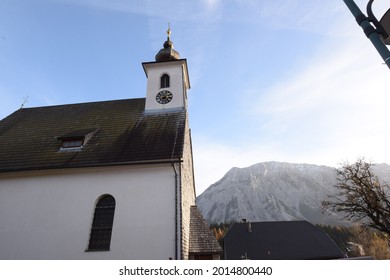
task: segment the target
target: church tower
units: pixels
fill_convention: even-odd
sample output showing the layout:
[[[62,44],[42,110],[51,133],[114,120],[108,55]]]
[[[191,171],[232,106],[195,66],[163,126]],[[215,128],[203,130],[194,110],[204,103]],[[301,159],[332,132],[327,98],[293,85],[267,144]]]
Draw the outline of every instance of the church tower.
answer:
[[[170,39],[170,27],[167,32],[167,39],[163,45],[163,49],[160,50],[155,57],[155,61],[142,63],[147,79],[147,83],[145,111],[147,113],[164,113],[168,111],[179,110],[187,107],[187,91],[190,87],[187,64],[186,59],[180,59],[179,53],[174,49],[172,41]]]

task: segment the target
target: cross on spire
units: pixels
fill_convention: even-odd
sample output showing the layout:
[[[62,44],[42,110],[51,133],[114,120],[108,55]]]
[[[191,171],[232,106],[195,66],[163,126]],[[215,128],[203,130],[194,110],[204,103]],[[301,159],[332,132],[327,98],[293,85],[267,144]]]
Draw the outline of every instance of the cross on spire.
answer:
[[[168,42],[170,39],[171,31],[170,27],[170,23],[168,21],[168,27],[167,34]]]

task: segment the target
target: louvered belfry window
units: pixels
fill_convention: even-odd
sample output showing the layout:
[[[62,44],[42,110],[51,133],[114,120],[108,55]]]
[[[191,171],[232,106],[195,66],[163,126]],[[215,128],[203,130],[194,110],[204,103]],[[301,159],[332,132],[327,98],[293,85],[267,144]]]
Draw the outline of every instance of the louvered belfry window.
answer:
[[[111,237],[113,225],[114,216],[115,208],[115,200],[113,196],[109,195],[105,195],[100,198],[96,206],[93,219],[93,222],[91,230],[88,251],[101,251],[110,250]]]
[[[161,83],[160,84],[161,88],[165,88],[170,87],[170,78],[168,74],[163,74],[161,77],[161,81],[160,81]]]

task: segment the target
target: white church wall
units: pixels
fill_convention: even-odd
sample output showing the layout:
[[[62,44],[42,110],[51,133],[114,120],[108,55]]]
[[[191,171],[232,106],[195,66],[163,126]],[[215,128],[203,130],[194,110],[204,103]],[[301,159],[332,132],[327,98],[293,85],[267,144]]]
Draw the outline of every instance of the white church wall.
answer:
[[[0,174],[0,259],[162,259],[175,258],[175,178],[172,166],[168,165],[146,165],[103,168],[53,171],[47,172],[27,172],[4,175]],[[86,252],[94,210],[97,199],[103,194],[110,194],[115,198],[116,203],[110,251],[102,252]]]

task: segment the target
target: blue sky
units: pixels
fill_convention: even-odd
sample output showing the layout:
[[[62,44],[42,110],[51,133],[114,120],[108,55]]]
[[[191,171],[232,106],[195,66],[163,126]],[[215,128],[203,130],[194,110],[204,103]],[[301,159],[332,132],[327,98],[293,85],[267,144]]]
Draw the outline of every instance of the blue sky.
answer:
[[[0,119],[17,110],[28,95],[27,107],[144,97],[146,92],[146,78],[140,63],[153,60],[165,40],[168,21],[172,30],[172,41],[182,57],[188,60],[191,88],[189,92],[189,109],[192,132],[197,194],[222,177],[232,166],[243,167],[263,161],[281,161],[319,164],[335,166],[346,160],[353,161],[362,156],[375,162],[390,162],[390,112],[389,71],[354,19],[342,0],[245,0],[169,0],[163,1],[141,0],[1,0],[0,5]],[[374,13],[381,17],[388,7],[387,1],[377,0],[374,4]],[[363,11],[366,1],[356,0]]]

